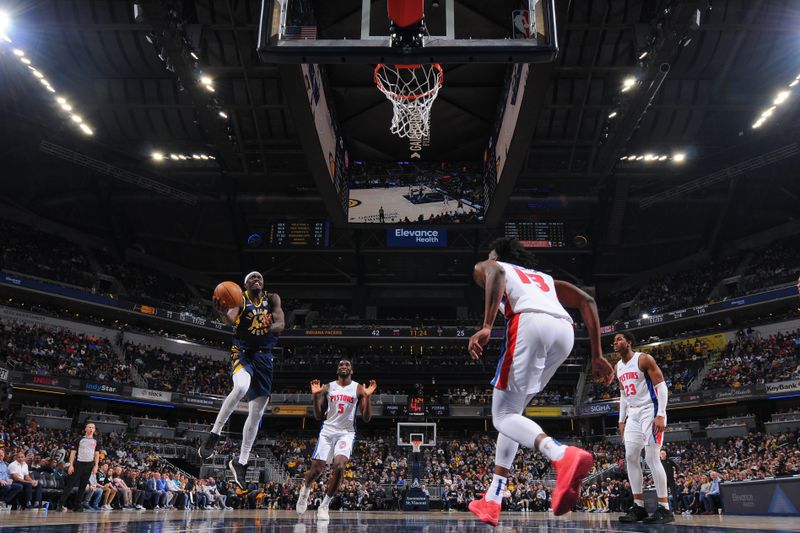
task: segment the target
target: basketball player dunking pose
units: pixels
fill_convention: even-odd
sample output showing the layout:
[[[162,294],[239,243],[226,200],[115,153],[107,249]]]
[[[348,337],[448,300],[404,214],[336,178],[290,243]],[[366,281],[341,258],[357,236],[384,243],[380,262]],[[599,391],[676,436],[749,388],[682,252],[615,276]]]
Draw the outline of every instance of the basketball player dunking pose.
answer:
[[[231,367],[233,388],[223,403],[211,431],[198,451],[202,458],[207,459],[211,457],[220,438],[221,430],[243,397],[248,403],[248,415],[243,430],[243,439],[238,460],[229,461],[228,466],[241,490],[246,488],[245,474],[250,454],[265,409],[271,395],[273,370],[271,351],[285,327],[284,315],[279,295],[275,293],[264,293],[262,274],[253,271],[244,278],[245,289],[242,307],[226,309],[220,301],[215,299],[214,307],[223,322],[234,326],[234,337],[231,349]]]
[[[507,319],[506,335],[501,357],[493,381],[492,417],[494,426],[500,434],[496,445],[495,468],[492,482],[484,497],[470,503],[469,508],[480,520],[497,526],[508,475],[519,445],[537,449],[551,461],[557,473],[557,485],[552,498],[552,509],[557,516],[570,512],[579,496],[580,482],[592,466],[592,455],[580,448],[563,445],[546,435],[538,424],[521,414],[533,396],[542,391],[572,350],[574,339],[573,323],[563,305],[579,309],[589,333],[594,373],[608,384],[613,378],[613,368],[602,356],[597,308],[592,297],[570,283],[555,280],[549,275],[532,269],[532,258],[517,240],[503,238],[492,242],[489,259],[475,265],[474,280],[486,290],[483,327],[469,339],[469,352],[473,359],[479,359],[489,339],[496,314],[500,310]]]
[[[627,472],[633,494],[634,504],[626,514],[618,519],[622,522],[642,522],[654,524],[662,524],[674,521],[673,513],[669,508],[667,488],[667,476],[660,459],[660,451],[666,425],[666,408],[668,400],[668,391],[663,375],[654,358],[648,354],[633,351],[634,336],[627,332],[615,333],[613,344],[614,350],[620,357],[616,367],[616,373],[620,386],[619,430],[624,440]],[[645,459],[651,471],[658,499],[658,507],[652,516],[647,517],[643,497],[643,475],[641,465],[641,449],[645,448]]]
[[[332,471],[327,486],[324,499],[317,512],[317,519],[322,520],[329,520],[329,504],[339,487],[343,478],[345,468],[350,458],[355,438],[355,420],[357,405],[364,421],[369,422],[371,415],[370,398],[377,388],[376,381],[370,380],[368,388],[352,380],[352,363],[344,358],[339,363],[337,370],[337,380],[321,386],[318,380],[311,381],[311,387],[314,415],[317,420],[322,420],[322,406],[326,399],[328,403],[326,418],[321,430],[317,446],[312,456],[312,465],[305,475],[296,506],[297,514],[303,514],[307,508],[311,484],[321,475],[327,464],[332,464]]]

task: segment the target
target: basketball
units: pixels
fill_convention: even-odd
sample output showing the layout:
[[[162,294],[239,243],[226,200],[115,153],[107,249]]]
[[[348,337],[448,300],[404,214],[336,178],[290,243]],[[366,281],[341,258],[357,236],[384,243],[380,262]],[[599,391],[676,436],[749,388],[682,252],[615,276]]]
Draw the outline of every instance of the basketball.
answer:
[[[219,299],[227,309],[241,307],[243,300],[243,295],[242,290],[236,282],[230,281],[225,281],[218,284],[215,289],[213,295],[213,299]]]

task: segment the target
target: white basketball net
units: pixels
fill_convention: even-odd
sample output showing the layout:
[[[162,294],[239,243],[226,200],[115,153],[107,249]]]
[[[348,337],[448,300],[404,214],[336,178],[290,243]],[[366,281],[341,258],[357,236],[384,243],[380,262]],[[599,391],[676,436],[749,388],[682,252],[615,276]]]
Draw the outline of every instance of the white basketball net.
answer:
[[[396,65],[380,64],[375,68],[374,77],[375,84],[393,105],[393,116],[390,131],[402,138],[419,139],[429,136],[430,122],[430,116],[432,105],[437,96],[443,80],[443,73],[440,64],[414,65]]]

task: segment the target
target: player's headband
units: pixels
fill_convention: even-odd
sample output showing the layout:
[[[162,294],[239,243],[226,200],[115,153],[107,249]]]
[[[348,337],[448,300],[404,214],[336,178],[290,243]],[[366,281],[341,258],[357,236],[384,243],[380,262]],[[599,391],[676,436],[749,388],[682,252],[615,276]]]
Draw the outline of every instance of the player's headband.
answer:
[[[257,275],[261,276],[260,272],[256,271],[252,271],[246,275],[244,279],[244,283],[247,284],[248,281],[252,276]]]

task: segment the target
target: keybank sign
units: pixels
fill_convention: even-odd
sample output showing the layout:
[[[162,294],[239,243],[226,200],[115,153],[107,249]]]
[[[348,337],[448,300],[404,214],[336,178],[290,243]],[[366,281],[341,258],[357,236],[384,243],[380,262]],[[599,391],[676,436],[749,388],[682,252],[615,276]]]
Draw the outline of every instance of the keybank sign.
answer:
[[[447,230],[439,228],[408,228],[396,227],[387,229],[387,246],[401,248],[443,248],[447,247]]]

